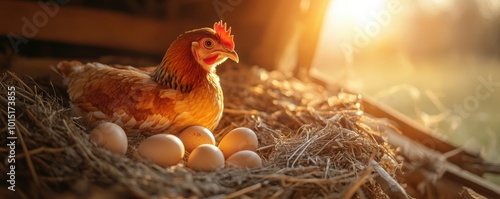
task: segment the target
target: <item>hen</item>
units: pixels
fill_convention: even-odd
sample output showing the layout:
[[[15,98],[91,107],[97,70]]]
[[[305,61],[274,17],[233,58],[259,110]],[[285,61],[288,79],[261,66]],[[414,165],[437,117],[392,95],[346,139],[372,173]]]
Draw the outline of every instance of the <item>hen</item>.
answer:
[[[123,127],[128,134],[139,133],[150,134],[167,133],[176,134],[188,126],[197,125],[213,130],[218,124],[223,112],[223,95],[215,68],[229,58],[236,62],[240,61],[234,49],[233,35],[230,34],[231,28],[227,29],[226,24],[221,21],[214,24],[214,28],[204,28],[188,31],[182,34],[171,44],[158,67],[138,69],[130,66],[110,66],[98,63],[91,63],[83,64],[77,61],[62,61],[55,66],[54,70],[62,76],[66,85],[74,113],[82,117],[83,121],[92,127],[104,121],[113,122]]]

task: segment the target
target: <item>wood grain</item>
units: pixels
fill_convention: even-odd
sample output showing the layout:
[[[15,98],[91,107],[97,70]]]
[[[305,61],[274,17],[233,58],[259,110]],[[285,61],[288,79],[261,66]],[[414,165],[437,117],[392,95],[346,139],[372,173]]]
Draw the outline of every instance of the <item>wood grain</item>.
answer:
[[[28,40],[34,39],[38,40],[49,41],[88,46],[104,47],[108,48],[155,54],[163,54],[170,43],[180,34],[187,30],[192,29],[197,26],[193,22],[184,20],[166,21],[143,17],[127,15],[122,13],[101,10],[59,5],[58,10],[51,15],[35,2],[13,1],[0,1],[0,35],[10,35],[14,34],[23,37]],[[34,27],[35,31],[28,28],[29,26]]]

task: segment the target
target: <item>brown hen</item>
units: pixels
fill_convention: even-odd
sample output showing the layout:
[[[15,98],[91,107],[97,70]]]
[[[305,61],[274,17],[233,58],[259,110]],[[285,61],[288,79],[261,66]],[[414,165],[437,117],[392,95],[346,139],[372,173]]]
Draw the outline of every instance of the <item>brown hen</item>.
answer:
[[[228,58],[238,62],[239,58],[234,49],[234,42],[230,30],[226,30],[226,24],[221,21],[214,24],[214,28],[203,28],[185,32],[178,37],[169,47],[160,65],[156,68],[145,68],[139,69],[128,66],[114,67],[98,63],[91,63],[83,64],[77,61],[62,61],[53,69],[63,77],[68,87],[68,92],[74,113],[80,116],[91,128],[104,121],[113,122],[121,126],[129,134],[137,133],[152,134],[164,133],[177,134],[187,126],[198,125],[213,130],[218,124],[223,112],[223,95],[215,68]]]

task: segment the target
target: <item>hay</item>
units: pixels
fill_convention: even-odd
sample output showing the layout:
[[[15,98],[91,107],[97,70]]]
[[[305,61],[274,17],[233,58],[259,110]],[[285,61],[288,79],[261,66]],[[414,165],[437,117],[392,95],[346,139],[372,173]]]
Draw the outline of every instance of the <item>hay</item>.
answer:
[[[364,115],[359,104],[360,96],[341,92],[333,93],[314,84],[304,83],[282,73],[265,71],[254,66],[250,69],[230,68],[220,74],[225,98],[225,111],[221,123],[214,132],[216,139],[220,140],[232,128],[243,126],[254,129],[257,134],[260,146],[258,153],[263,159],[264,167],[256,169],[225,168],[214,172],[195,172],[181,164],[168,168],[161,168],[140,157],[136,150],[137,144],[144,136],[132,137],[127,156],[115,155],[97,147],[90,141],[85,129],[76,118],[70,117],[68,108],[62,106],[64,98],[54,92],[50,86],[43,90],[30,79],[22,80],[9,72],[1,76],[1,93],[5,94],[8,86],[16,86],[16,104],[18,147],[16,158],[16,197],[51,198],[58,196],[62,198],[73,198],[77,195],[86,198],[101,196],[109,198],[148,198],[155,197],[178,198],[249,198],[352,198],[386,198],[395,193],[405,196],[404,191],[392,177],[400,165],[394,159],[392,150],[383,139],[384,135],[368,127],[364,122],[372,120]],[[7,126],[6,98],[1,97],[2,126]],[[2,136],[0,151],[3,156],[8,151],[6,139]],[[0,171],[5,174],[8,169],[5,157],[1,157]],[[6,134],[6,128],[2,128],[2,135]]]

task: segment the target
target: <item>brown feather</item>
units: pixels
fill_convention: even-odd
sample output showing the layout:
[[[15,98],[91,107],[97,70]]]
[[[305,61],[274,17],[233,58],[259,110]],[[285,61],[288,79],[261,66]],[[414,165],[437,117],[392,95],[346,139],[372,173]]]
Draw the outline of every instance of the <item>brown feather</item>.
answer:
[[[55,68],[56,72],[60,73],[66,80],[68,87],[68,92],[73,105],[74,112],[82,117],[87,124],[92,127],[104,121],[114,122],[122,126],[127,133],[141,132],[147,134],[169,133],[176,134],[188,126],[199,125],[212,130],[217,126],[223,111],[223,97],[218,76],[214,73],[209,73],[200,66],[193,57],[191,50],[191,42],[198,41],[204,37],[210,37],[219,41],[214,29],[204,28],[186,32],[179,36],[171,45],[167,51],[160,65],[156,68],[151,67],[139,69],[128,66],[110,66],[98,63],[90,63],[84,64],[75,61],[71,62],[65,61],[59,63]]]
[[[201,125],[213,130],[217,125],[222,113],[223,103],[222,92],[218,83],[218,77],[212,74],[207,76],[206,82],[211,82],[203,87],[198,86],[188,93],[183,93],[156,83],[150,76],[138,71],[118,69],[97,63],[90,63],[83,65],[73,62],[75,68],[83,68],[77,73],[68,73],[68,92],[71,100],[78,113],[91,128],[103,121],[109,121],[118,123],[129,133],[141,132],[147,134],[168,133],[177,134],[181,130],[192,125]]]

